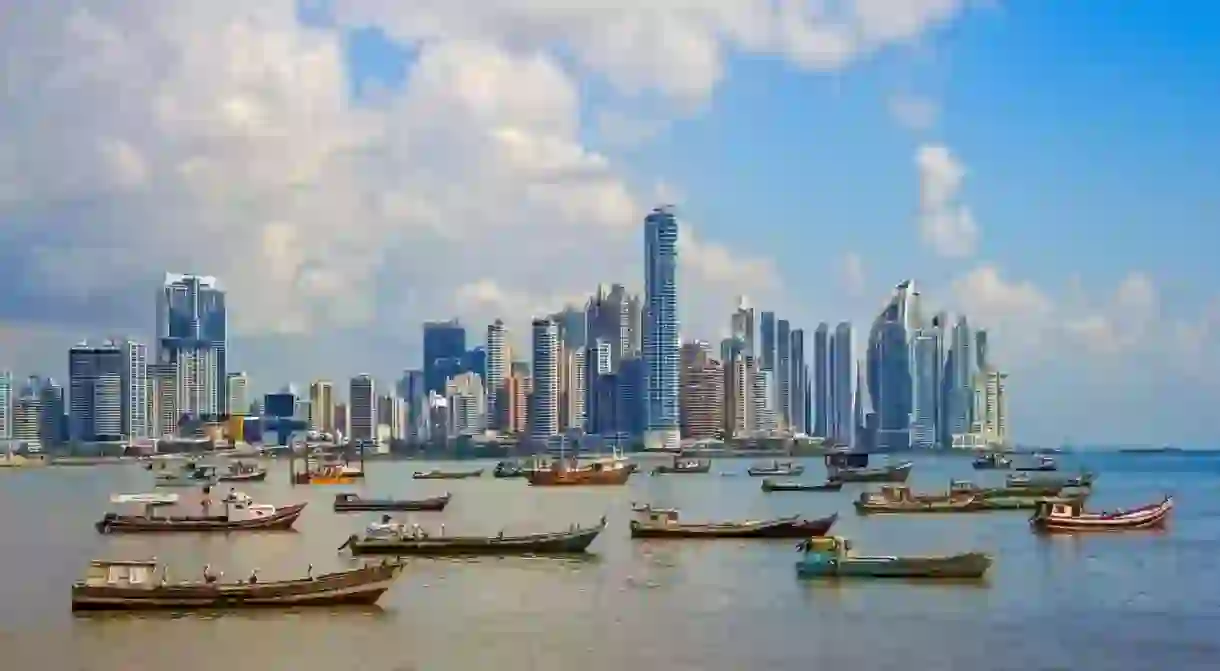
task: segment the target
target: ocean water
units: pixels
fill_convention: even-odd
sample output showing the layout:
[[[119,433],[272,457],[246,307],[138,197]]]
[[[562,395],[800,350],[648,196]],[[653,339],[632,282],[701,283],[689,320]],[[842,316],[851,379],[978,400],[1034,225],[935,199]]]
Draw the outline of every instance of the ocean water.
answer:
[[[319,670],[570,669],[593,671],[628,668],[724,670],[825,668],[975,670],[1103,669],[1108,671],[1214,669],[1220,664],[1220,584],[1220,455],[1092,453],[1059,457],[1064,471],[1087,468],[1099,474],[1090,508],[1133,507],[1173,492],[1178,502],[1165,532],[1042,538],[1030,533],[1025,512],[972,515],[857,517],[849,503],[866,485],[849,485],[840,493],[762,493],[759,479],[744,476],[749,460],[716,460],[709,475],[634,476],[625,488],[532,488],[521,480],[480,478],[462,481],[414,481],[412,470],[462,465],[414,462],[369,463],[367,482],[355,487],[290,487],[285,462],[271,462],[268,482],[239,487],[263,503],[310,502],[295,532],[221,535],[99,535],[93,528],[113,493],[149,491],[152,476],[135,465],[0,471],[0,646],[9,669]],[[263,579],[301,576],[311,562],[318,572],[351,566],[354,560],[335,549],[350,533],[359,532],[376,514],[333,514],[330,504],[338,491],[359,491],[369,496],[423,497],[450,490],[455,497],[444,513],[409,513],[411,520],[451,534],[560,529],[608,515],[611,525],[593,545],[590,559],[498,558],[413,560],[377,609],[229,613],[218,615],[71,615],[68,590],[92,558],[159,558],[178,576],[198,576],[205,562],[237,579],[258,568]],[[755,519],[795,513],[816,516],[840,513],[834,533],[851,537],[859,552],[895,555],[986,551],[996,558],[988,581],[979,585],[868,581],[829,583],[796,580],[794,541],[631,541],[626,530],[632,501],[679,507],[685,520]],[[910,483],[918,490],[941,490],[956,476],[996,485],[1003,472],[974,472],[962,457],[919,456]],[[806,480],[820,480],[825,474],[818,460],[807,460]]]

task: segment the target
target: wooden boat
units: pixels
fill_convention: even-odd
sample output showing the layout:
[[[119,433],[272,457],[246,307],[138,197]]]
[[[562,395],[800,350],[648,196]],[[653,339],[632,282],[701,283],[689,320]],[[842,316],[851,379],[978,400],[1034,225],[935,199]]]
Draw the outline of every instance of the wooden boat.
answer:
[[[373,564],[349,570],[312,576],[312,565],[308,578],[262,582],[253,574],[251,580],[234,583],[223,583],[211,578],[205,568],[204,580],[169,582],[165,567],[157,577],[157,559],[129,561],[93,561],[85,579],[72,585],[72,611],[125,610],[176,610],[355,605],[373,605],[391,585],[404,566],[400,562]]]
[[[1006,470],[1011,468],[1013,464],[1012,460],[999,453],[986,453],[975,458],[972,463],[973,468],[977,470]]]
[[[1036,462],[1032,464],[1015,466],[1014,470],[1021,472],[1048,472],[1058,470],[1057,462],[1051,457],[1046,456],[1038,456]]]
[[[946,556],[932,557],[858,556],[852,553],[850,540],[839,537],[810,538],[796,546],[803,554],[802,560],[796,563],[797,576],[801,578],[888,578],[911,579],[953,579],[962,580],[983,578],[993,561],[987,554],[973,552]]]
[[[824,483],[805,483],[790,481],[775,481],[768,478],[763,480],[761,486],[762,491],[767,492],[815,491],[816,492],[836,492],[841,490],[843,485],[843,481],[828,481]]]
[[[875,492],[862,492],[854,504],[858,514],[934,513],[979,512],[985,509],[981,504],[981,498],[971,493],[961,493],[922,495],[914,494],[906,485],[888,485]]]
[[[583,485],[598,486],[607,486],[624,485],[636,469],[636,465],[618,457],[603,459],[598,459],[583,465],[572,459],[555,459],[549,467],[532,470],[526,476],[531,486],[579,486]]]
[[[335,512],[384,511],[442,511],[450,501],[451,495],[447,492],[443,495],[430,498],[414,500],[392,499],[365,499],[354,493],[344,493],[336,494],[333,508]]]
[[[969,481],[963,480],[950,480],[949,491],[944,495],[948,497],[954,494],[972,494],[981,499],[987,500],[998,498],[1025,498],[1054,497],[1059,495],[1065,488],[1055,483],[1037,484],[1021,487],[980,487]]]
[[[151,507],[146,507],[144,515],[123,515],[116,513],[107,513],[95,525],[99,533],[166,532],[216,532],[286,530],[290,529],[308,504],[302,503],[279,508],[268,504],[241,506],[224,505],[226,513],[222,515],[178,516],[156,516]]]
[[[117,504],[135,504],[147,506],[161,506],[177,504],[180,498],[178,494],[170,493],[158,493],[120,494],[115,494],[110,497],[111,502]]]
[[[417,471],[413,473],[413,479],[422,480],[451,480],[464,479],[481,476],[484,469],[480,468],[475,470],[465,471],[443,471],[438,469],[434,469],[429,471]]]
[[[194,487],[215,485],[218,481],[217,470],[214,466],[198,465],[192,462],[185,463],[175,469],[168,468],[166,462],[161,462],[161,467],[155,473],[155,483],[157,487]],[[151,462],[148,470],[152,470]]]
[[[218,481],[223,482],[260,482],[265,480],[268,474],[267,469],[250,464],[246,464],[242,462],[236,462],[229,465],[228,470],[218,476]]]
[[[825,455],[825,463],[828,476],[828,480],[846,482],[890,482],[899,483],[906,482],[913,467],[913,462],[908,461],[893,465],[872,468],[868,467],[868,454],[839,452]]]
[[[348,549],[355,555],[441,556],[486,555],[548,555],[584,553],[606,526],[606,518],[602,517],[598,524],[592,527],[573,526],[566,531],[507,536],[503,532],[493,537],[428,535],[417,526],[409,529],[402,525],[392,524],[372,525],[363,539],[354,533],[339,547],[339,551]]]
[[[704,538],[796,538],[825,535],[837,520],[837,514],[818,519],[802,519],[800,515],[766,520],[735,522],[683,523],[679,521],[679,512],[674,509],[647,509],[639,512],[645,518],[630,521],[631,538],[682,538],[687,539]]]
[[[790,462],[783,462],[773,461],[769,464],[761,464],[752,466],[747,470],[747,474],[753,477],[779,476],[796,477],[802,475],[804,471],[804,466]]]
[[[705,474],[710,472],[711,464],[711,460],[701,459],[682,459],[676,458],[672,464],[663,464],[656,467],[652,470],[652,475],[665,474]]]
[[[345,472],[343,466],[338,464],[317,467],[303,472],[293,474],[293,483],[304,485],[326,485],[353,484],[357,478],[350,474]]]
[[[492,474],[494,478],[502,479],[515,478],[521,478],[526,476],[527,470],[519,462],[501,461],[496,464]]]
[[[1078,476],[1042,476],[1032,477],[1025,473],[1010,474],[1005,481],[1006,487],[1011,489],[1026,488],[1058,487],[1060,490],[1071,487],[1078,488],[1088,488],[1092,486],[1095,476],[1090,472],[1085,472]]]
[[[1065,503],[1051,502],[1042,502],[1030,520],[1031,527],[1037,532],[1049,533],[1064,532],[1068,533],[1104,531],[1121,531],[1158,528],[1166,524],[1174,505],[1172,496],[1166,496],[1161,502],[1147,505],[1130,510],[1121,510],[1090,513],[1084,511],[1082,502]]]
[[[985,510],[990,511],[1035,510],[1044,504],[1063,504],[1067,505],[1078,504],[1082,505],[1088,496],[1087,492],[1079,494],[1043,496],[1012,496],[983,498],[978,504]]]

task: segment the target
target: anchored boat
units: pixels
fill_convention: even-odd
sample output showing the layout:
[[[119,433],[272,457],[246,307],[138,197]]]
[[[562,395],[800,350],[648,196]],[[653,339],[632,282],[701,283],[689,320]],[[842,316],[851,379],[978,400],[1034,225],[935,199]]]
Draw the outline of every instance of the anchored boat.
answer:
[[[652,475],[667,474],[705,474],[709,472],[711,467],[711,460],[701,459],[684,459],[675,457],[673,464],[662,464],[656,467],[652,471]]]
[[[1025,473],[1010,474],[1005,481],[1006,486],[1010,488],[1026,488],[1057,487],[1061,489],[1070,487],[1083,488],[1091,487],[1095,478],[1094,474],[1087,471],[1078,476],[1038,476],[1032,477]]]
[[[907,461],[894,465],[869,468],[869,455],[864,453],[836,452],[825,455],[825,463],[829,480],[845,482],[893,482],[897,483],[906,482],[913,467],[913,462]]]
[[[387,511],[442,511],[450,501],[451,495],[447,492],[440,496],[430,498],[414,500],[376,499],[365,499],[354,493],[344,493],[336,494],[334,505],[334,512]]]
[[[1021,472],[1046,472],[1059,470],[1056,462],[1053,457],[1042,455],[1037,455],[1035,462],[1025,465],[1014,466],[1014,470]]]
[[[438,469],[434,469],[427,471],[418,471],[414,472],[412,478],[418,480],[454,480],[480,477],[484,469],[481,468],[467,471],[443,471]]]
[[[300,516],[307,504],[303,503],[279,508],[269,504],[234,505],[223,501],[225,512],[221,515],[202,515],[158,516],[151,505],[146,505],[144,515],[124,515],[112,512],[107,513],[95,525],[99,533],[168,532],[219,532],[244,531],[289,530]]]
[[[1174,506],[1174,499],[1170,496],[1165,496],[1161,502],[1127,510],[1106,511],[1093,513],[1085,512],[1083,508],[1083,502],[1043,502],[1031,518],[1030,523],[1035,532],[1050,533],[1062,532],[1066,533],[1085,532],[1142,530],[1162,527],[1168,520]]]
[[[617,453],[612,457],[595,459],[583,464],[574,459],[560,457],[552,461],[549,467],[532,470],[526,476],[530,485],[537,486],[565,486],[598,485],[609,486],[624,485],[637,467]]]
[[[565,531],[512,536],[501,533],[493,537],[429,535],[417,525],[408,528],[404,525],[384,521],[378,525],[371,525],[363,539],[354,533],[339,547],[339,551],[349,549],[353,555],[442,556],[487,555],[555,555],[584,553],[606,526],[604,515],[596,526],[590,527],[573,526]]]
[[[982,579],[992,563],[992,559],[986,554],[975,552],[944,556],[923,557],[859,556],[852,553],[850,540],[839,537],[810,538],[796,546],[804,555],[796,565],[797,576],[803,578],[889,578],[912,579]]]
[[[268,473],[267,469],[259,467],[255,465],[238,461],[230,464],[225,472],[220,473],[218,477],[218,481],[223,482],[260,482],[266,479]]]
[[[1013,465],[1012,460],[1000,453],[986,453],[975,458],[972,463],[973,468],[977,470],[1005,470],[1010,469]]]
[[[254,573],[246,582],[222,583],[205,568],[203,580],[170,582],[165,567],[157,577],[158,561],[152,560],[93,561],[85,579],[72,585],[71,603],[73,611],[170,609],[176,610],[353,605],[373,605],[391,585],[402,569],[403,564],[385,562],[348,570],[312,576],[312,565],[306,578],[261,582]]]
[[[675,509],[655,509],[650,507],[635,508],[645,518],[630,521],[631,538],[794,538],[825,535],[837,520],[837,514],[818,519],[804,519],[799,516],[794,516],[772,519],[735,522],[685,523],[679,521],[679,512]]]
[[[802,475],[804,471],[804,466],[791,462],[785,462],[773,461],[769,464],[757,464],[751,467],[747,470],[747,474],[753,477],[779,476],[796,477]]]
[[[767,492],[815,491],[816,492],[836,492],[841,490],[843,485],[843,481],[828,481],[824,483],[805,483],[790,481],[774,481],[769,478],[763,480],[761,486],[762,491]]]

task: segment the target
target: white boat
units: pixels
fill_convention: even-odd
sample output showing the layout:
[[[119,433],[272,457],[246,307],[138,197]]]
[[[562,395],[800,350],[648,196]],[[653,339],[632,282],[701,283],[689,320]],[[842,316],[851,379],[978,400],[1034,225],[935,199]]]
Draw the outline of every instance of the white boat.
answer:
[[[171,505],[179,502],[179,495],[172,493],[140,493],[136,494],[115,494],[110,497],[111,503],[120,504],[163,505]]]

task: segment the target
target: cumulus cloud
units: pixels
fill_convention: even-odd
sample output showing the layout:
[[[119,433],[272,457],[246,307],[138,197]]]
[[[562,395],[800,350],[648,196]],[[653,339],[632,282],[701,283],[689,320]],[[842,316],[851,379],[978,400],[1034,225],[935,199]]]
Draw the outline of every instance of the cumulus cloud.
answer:
[[[926,143],[918,148],[915,160],[919,175],[920,193],[919,225],[922,240],[941,256],[953,258],[967,257],[974,253],[979,235],[977,226],[969,208],[960,201],[960,190],[966,171],[947,146]]]
[[[838,68],[884,47],[914,39],[962,10],[955,0],[855,0],[816,14],[791,3],[750,0],[558,4],[525,0],[433,1],[332,0],[329,20],[303,26],[293,1],[185,0],[176,3],[17,0],[9,12],[21,19],[0,23],[0,57],[6,81],[0,96],[0,263],[17,279],[0,302],[0,320],[53,324],[88,335],[116,325],[151,330],[153,291],[165,269],[217,275],[230,291],[231,328],[239,337],[304,336],[332,345],[326,333],[414,333],[422,319],[459,314],[475,324],[526,305],[531,310],[590,291],[601,280],[638,284],[642,217],[653,203],[631,187],[624,169],[582,139],[587,117],[600,111],[583,93],[585,78],[600,78],[625,98],[651,91],[682,104],[700,105],[724,75],[725,57],[733,50],[778,54],[812,68]],[[697,331],[718,324],[737,293],[766,296],[780,288],[771,261],[742,254],[683,228],[682,288],[693,297],[682,321]],[[380,26],[411,53],[403,86],[355,101],[344,43],[347,28]]]

